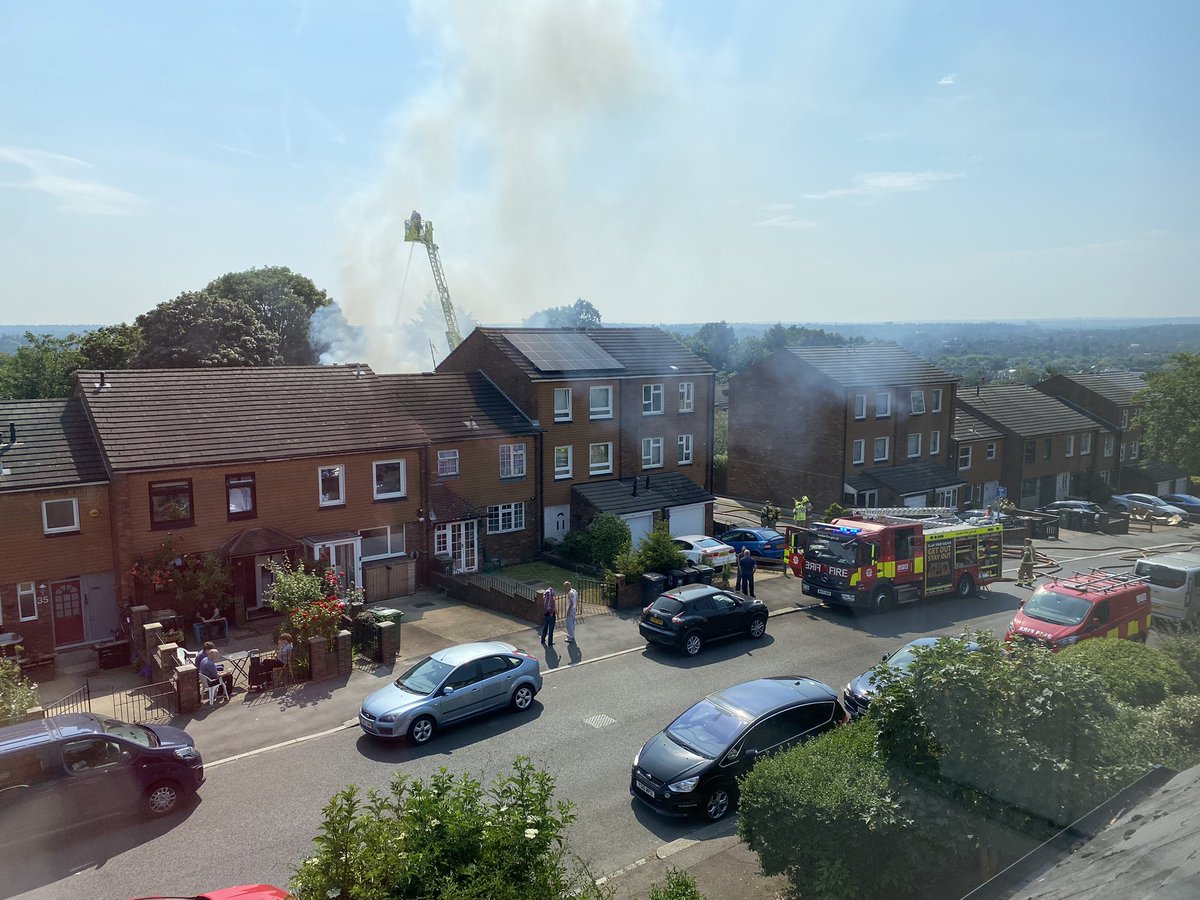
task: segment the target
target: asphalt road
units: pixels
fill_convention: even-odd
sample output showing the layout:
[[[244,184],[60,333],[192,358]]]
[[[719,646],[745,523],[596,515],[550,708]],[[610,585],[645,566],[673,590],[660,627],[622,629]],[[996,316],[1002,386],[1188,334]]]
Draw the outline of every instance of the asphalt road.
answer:
[[[575,802],[579,818],[571,830],[574,847],[599,875],[615,872],[700,827],[696,821],[663,818],[636,804],[628,795],[629,768],[636,749],[674,716],[710,691],[763,675],[789,674],[814,676],[839,690],[847,681],[914,636],[988,629],[1001,634],[1026,591],[1006,586],[974,598],[937,601],[876,616],[856,616],[817,607],[774,616],[762,641],[735,640],[709,646],[694,660],[643,646],[631,632],[629,652],[548,674],[535,706],[524,714],[503,713],[440,733],[427,748],[375,741],[353,727],[283,747],[211,764],[199,797],[183,815],[161,822],[124,820],[0,853],[0,896],[122,898],[155,894],[189,895],[215,887],[260,882],[286,885],[292,869],[310,850],[324,801],[347,784],[384,789],[397,771],[424,779],[442,767],[490,780],[520,754],[529,756],[557,775],[559,796]],[[1080,569],[1114,561],[1082,550],[1065,548],[1057,557],[1079,557]]]

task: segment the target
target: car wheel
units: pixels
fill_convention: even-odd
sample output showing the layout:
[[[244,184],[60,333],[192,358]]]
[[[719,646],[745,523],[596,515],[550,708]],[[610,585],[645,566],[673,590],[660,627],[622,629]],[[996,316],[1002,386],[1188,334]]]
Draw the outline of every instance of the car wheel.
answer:
[[[699,631],[691,631],[685,636],[683,647],[686,654],[690,656],[694,656],[698,654],[703,646],[703,638]]]
[[[767,621],[766,617],[760,616],[756,616],[751,620],[749,628],[749,636],[753,639],[759,639],[763,637],[766,632]]]
[[[436,725],[433,719],[428,716],[421,716],[414,720],[409,729],[408,736],[411,742],[418,745],[423,745],[433,738],[436,729]]]
[[[510,701],[512,709],[516,711],[522,711],[526,710],[531,706],[534,696],[534,692],[531,686],[527,685],[521,685],[515,691]]]
[[[713,788],[708,792],[701,807],[701,813],[706,820],[713,822],[721,820],[733,809],[736,803],[736,799],[732,788],[721,785]]]
[[[957,595],[961,598],[966,598],[972,596],[975,591],[975,585],[973,577],[968,573],[964,573],[960,578],[957,585]]]
[[[150,786],[144,794],[143,805],[147,814],[153,817],[162,817],[174,812],[179,806],[183,798],[183,792],[177,783],[170,781],[160,781]]]
[[[1117,504],[1115,507],[1116,512],[1123,514],[1128,513],[1129,509],[1126,505],[1122,504]]]
[[[873,611],[878,612],[885,612],[893,608],[895,603],[892,591],[888,586],[879,586],[872,592],[870,606]]]

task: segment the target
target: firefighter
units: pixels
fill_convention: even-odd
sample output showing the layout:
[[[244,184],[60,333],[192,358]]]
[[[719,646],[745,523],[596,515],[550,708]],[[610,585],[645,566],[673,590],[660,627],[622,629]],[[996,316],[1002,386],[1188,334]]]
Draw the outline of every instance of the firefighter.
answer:
[[[799,499],[794,498],[793,519],[799,527],[806,527],[807,512],[811,507],[811,503],[806,494]]]
[[[1033,587],[1034,565],[1036,561],[1036,552],[1031,538],[1025,538],[1016,584],[1020,586]]]
[[[760,521],[762,529],[770,527],[769,522],[770,508],[769,501],[765,502],[760,510]]]

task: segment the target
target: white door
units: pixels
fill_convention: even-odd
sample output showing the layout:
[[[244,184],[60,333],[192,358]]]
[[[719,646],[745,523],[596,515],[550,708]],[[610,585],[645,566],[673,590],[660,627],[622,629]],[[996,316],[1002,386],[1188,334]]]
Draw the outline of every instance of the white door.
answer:
[[[669,522],[670,532],[673,536],[704,534],[707,504],[702,503],[670,508]]]
[[[653,512],[630,514],[621,516],[629,525],[631,531],[632,541],[632,545],[636,549],[643,536],[647,534],[651,531],[653,523]]]
[[[477,523],[474,519],[436,526],[434,534],[434,556],[449,557],[452,573],[473,572],[478,571]]]
[[[569,530],[569,524],[570,506],[565,504],[544,507],[544,539],[556,542],[561,541]]]
[[[981,502],[984,504],[991,504],[996,500],[999,486],[999,482],[995,480],[984,482]]]

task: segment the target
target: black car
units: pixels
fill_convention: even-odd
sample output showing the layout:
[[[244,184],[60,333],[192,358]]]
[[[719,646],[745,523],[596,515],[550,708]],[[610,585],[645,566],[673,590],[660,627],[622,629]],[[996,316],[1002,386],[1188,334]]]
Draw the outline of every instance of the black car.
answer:
[[[737,779],[748,771],[758,759],[829,730],[849,720],[831,687],[811,678],[789,676],[757,679],[713,693],[689,709],[646,743],[633,760],[630,794],[660,812],[677,815],[698,814],[713,822],[724,817],[737,804]]]
[[[1060,512],[1068,510],[1075,510],[1100,515],[1105,513],[1103,508],[1094,502],[1083,500],[1073,500],[1069,499],[1052,502],[1038,508],[1039,512]]]
[[[877,666],[850,681],[843,690],[842,702],[848,714],[853,718],[857,718],[865,714],[875,693],[879,667]],[[907,672],[916,658],[916,651],[920,648],[933,646],[940,640],[949,639],[936,637],[922,637],[909,642],[890,655],[886,654],[882,657],[882,662],[903,674]],[[978,650],[980,645],[972,641],[966,641],[962,644],[967,653]]]
[[[639,627],[640,633],[647,641],[679,648],[689,655],[696,655],[709,640],[735,635],[746,635],[757,640],[766,633],[768,610],[761,601],[708,585],[696,584],[685,586],[661,595],[643,611]]]

